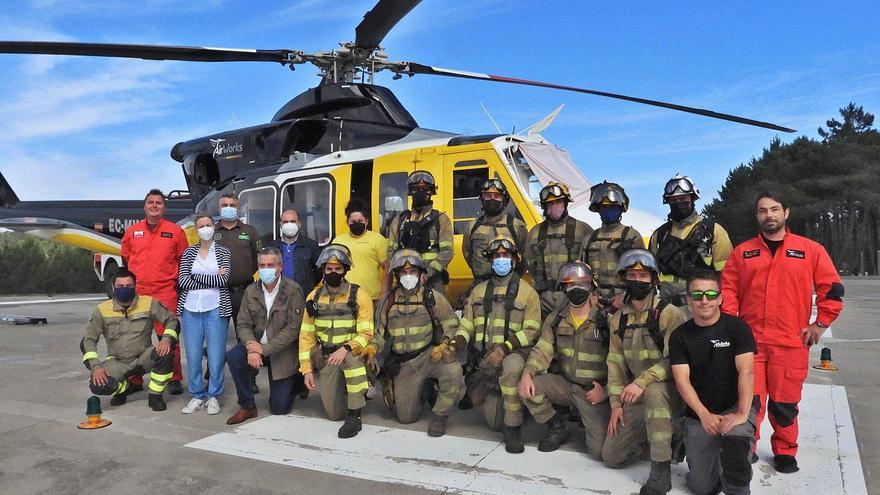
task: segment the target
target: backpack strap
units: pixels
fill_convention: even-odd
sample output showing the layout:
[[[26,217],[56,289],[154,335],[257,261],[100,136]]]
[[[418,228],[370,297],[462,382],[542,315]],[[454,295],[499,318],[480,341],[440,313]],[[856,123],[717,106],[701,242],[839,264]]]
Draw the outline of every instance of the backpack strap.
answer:
[[[538,241],[535,246],[539,249],[540,253],[537,259],[537,272],[541,279],[541,284],[545,283],[547,279],[546,272],[546,263],[544,257],[544,253],[546,248],[548,224],[546,220],[539,224],[538,231]],[[540,289],[545,290],[542,286]]]
[[[357,297],[359,286],[353,283],[350,283],[350,290],[347,305],[352,313],[353,319],[357,320],[358,314],[358,310]]]
[[[398,215],[397,236],[397,242],[400,243],[400,239],[402,228],[405,223],[409,221],[412,215],[412,211],[408,209],[402,212]]]
[[[433,290],[428,287],[424,287],[423,292],[423,303],[429,315],[431,322],[433,335],[432,336],[433,342],[435,345],[440,343],[442,336],[442,326],[436,315],[435,306],[436,306],[436,302]]]
[[[657,307],[652,309],[649,314],[647,326],[649,334],[657,347],[662,353],[664,350],[664,336],[659,327],[659,322],[660,316],[669,303],[665,300],[661,300]]]
[[[310,317],[315,318],[318,316],[318,311],[317,302],[320,298],[322,294],[324,289],[323,283],[318,289],[313,299],[307,300],[305,306],[306,310]]]
[[[628,313],[622,313],[619,322],[618,328],[616,332],[617,336],[623,341],[628,321]]]
[[[554,335],[556,331],[563,318],[563,316],[561,310],[558,310],[554,318],[551,322],[550,327],[554,333]]]
[[[509,281],[505,297],[504,306],[505,311],[504,330],[504,340],[508,341],[509,331],[510,315],[515,306],[515,301],[518,293],[520,280],[519,274],[514,273]]]
[[[494,300],[494,294],[495,286],[491,277],[487,280],[487,284],[483,298],[483,316],[484,322],[483,341],[484,351],[486,347],[488,335],[487,329],[488,325],[488,320],[490,316]]]
[[[569,215],[566,220],[566,224],[564,238],[564,243],[566,247],[567,251],[567,255],[568,261],[572,261],[572,249],[575,244],[575,240],[576,220]]]

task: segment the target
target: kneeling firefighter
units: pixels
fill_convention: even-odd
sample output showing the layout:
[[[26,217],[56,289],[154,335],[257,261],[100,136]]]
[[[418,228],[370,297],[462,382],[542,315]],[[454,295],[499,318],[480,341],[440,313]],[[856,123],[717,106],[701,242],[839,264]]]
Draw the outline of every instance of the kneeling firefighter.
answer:
[[[493,275],[475,287],[464,306],[464,314],[452,344],[458,351],[472,344],[468,352],[468,372],[466,382],[469,396],[474,406],[482,406],[484,415],[490,428],[496,431],[503,428],[506,451],[519,454],[524,451],[520,428],[523,421],[523,411],[517,388],[530,348],[534,345],[540,326],[540,300],[536,291],[513,269],[519,261],[518,252],[511,238],[499,236],[490,243],[483,254],[492,264]]]
[[[401,423],[408,424],[418,420],[424,403],[422,392],[427,382],[436,380],[439,386],[428,430],[430,436],[437,437],[445,434],[449,415],[459,395],[462,379],[462,370],[450,342],[459,327],[458,319],[447,299],[440,293],[424,285],[427,269],[418,252],[411,249],[403,249],[396,252],[390,260],[390,268],[396,279],[396,285],[380,300],[377,311],[377,332],[370,346],[378,348],[383,361],[379,375],[386,404],[393,409]],[[368,347],[367,356],[374,352]]]

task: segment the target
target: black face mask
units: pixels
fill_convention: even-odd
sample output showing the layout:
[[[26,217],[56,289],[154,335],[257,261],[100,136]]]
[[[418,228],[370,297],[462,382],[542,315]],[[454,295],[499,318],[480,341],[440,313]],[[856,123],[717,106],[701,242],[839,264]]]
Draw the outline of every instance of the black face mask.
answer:
[[[344,277],[343,273],[332,272],[330,273],[324,273],[324,279],[325,283],[330,287],[339,287]]]
[[[566,291],[566,296],[573,306],[582,306],[586,302],[589,297],[590,293],[588,290],[578,287]]]
[[[674,221],[681,221],[691,216],[694,212],[694,206],[693,202],[688,201],[688,202],[669,203],[670,211],[670,219]]]
[[[114,289],[114,298],[122,303],[127,303],[132,301],[135,295],[135,289],[132,287],[118,287]]]
[[[487,200],[482,200],[482,206],[483,210],[487,215],[492,216],[498,215],[502,211],[503,207],[503,202],[498,200],[489,199]]]
[[[420,208],[431,204],[431,195],[429,191],[425,190],[417,190],[412,193],[412,204],[414,208]]]
[[[356,222],[349,225],[350,230],[353,235],[358,236],[362,235],[366,230],[366,223]]]
[[[625,285],[627,293],[633,300],[641,300],[646,298],[654,289],[654,284],[651,282],[647,282],[631,280],[625,280]]]

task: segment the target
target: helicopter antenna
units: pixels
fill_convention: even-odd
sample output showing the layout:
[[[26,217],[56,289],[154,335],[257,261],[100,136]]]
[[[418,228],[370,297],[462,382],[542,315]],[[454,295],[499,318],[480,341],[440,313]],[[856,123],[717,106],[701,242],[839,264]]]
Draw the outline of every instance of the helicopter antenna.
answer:
[[[500,128],[483,103],[481,101],[480,105],[495,128],[499,134],[503,134],[501,128]]]

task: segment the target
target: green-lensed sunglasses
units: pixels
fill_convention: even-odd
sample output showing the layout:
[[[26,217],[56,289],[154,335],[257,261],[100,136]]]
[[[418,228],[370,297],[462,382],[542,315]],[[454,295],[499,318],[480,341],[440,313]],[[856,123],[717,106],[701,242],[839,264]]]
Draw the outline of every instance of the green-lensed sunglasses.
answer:
[[[707,290],[703,291],[691,291],[689,294],[690,298],[695,301],[701,301],[704,296],[710,301],[714,301],[720,296],[720,292],[716,290]]]

